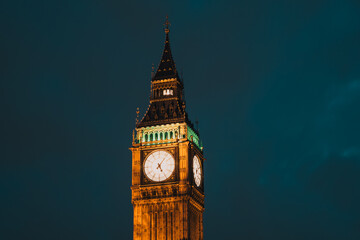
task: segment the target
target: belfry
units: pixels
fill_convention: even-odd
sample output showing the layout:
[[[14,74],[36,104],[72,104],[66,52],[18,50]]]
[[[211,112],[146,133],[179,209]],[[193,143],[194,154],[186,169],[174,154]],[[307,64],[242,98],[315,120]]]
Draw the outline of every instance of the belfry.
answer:
[[[182,80],[179,76],[171,53],[169,35],[169,23],[166,18],[165,29],[165,45],[159,65],[151,80],[151,87],[150,104],[144,116],[136,125],[133,136],[132,147],[132,181],[133,227],[133,240],[203,240],[204,187],[204,165],[203,149],[198,130],[194,128],[187,115],[183,90],[184,88]]]

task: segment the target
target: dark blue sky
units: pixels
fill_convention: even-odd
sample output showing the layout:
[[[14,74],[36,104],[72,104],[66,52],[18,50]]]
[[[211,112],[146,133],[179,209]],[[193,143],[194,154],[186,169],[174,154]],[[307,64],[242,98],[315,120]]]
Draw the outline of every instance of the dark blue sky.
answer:
[[[21,1],[0,1],[0,57],[1,101],[0,212],[0,239],[87,239],[132,239],[132,207],[130,201],[131,167],[131,135],[138,105],[143,115],[148,103],[151,64],[158,65],[164,42],[163,22],[167,13],[172,24],[170,35],[173,54],[179,70],[183,71],[187,109],[192,120],[198,120],[207,160],[205,164],[206,208],[204,219],[205,239],[291,240],[326,239],[360,240],[360,2],[343,0],[311,1],[208,1],[204,0],[182,1]]]

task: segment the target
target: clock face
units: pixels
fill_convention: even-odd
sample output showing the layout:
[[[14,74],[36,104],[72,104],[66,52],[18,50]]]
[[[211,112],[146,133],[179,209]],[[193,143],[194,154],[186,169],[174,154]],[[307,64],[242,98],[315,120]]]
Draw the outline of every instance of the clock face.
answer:
[[[194,180],[197,187],[199,187],[201,182],[201,174],[202,176],[200,161],[198,157],[196,156],[194,156],[193,161],[193,170]]]
[[[165,151],[155,151],[150,154],[146,159],[144,163],[144,171],[146,176],[151,180],[157,182],[163,181],[167,179],[171,176],[174,171],[175,167],[175,162],[174,158],[169,152]]]

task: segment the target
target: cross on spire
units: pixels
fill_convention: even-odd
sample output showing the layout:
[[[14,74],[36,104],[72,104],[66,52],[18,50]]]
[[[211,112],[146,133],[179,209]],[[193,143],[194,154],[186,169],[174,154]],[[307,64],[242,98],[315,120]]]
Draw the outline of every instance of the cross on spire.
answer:
[[[170,29],[169,31],[169,28],[171,25],[168,19],[168,14],[166,17],[166,20],[164,24],[165,28],[165,32],[166,34],[169,33]]]

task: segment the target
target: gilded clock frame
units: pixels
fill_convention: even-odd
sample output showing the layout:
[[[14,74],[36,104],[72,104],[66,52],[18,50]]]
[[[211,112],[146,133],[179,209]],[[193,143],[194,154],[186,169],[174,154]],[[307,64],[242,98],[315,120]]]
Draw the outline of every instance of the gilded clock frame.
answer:
[[[141,172],[141,184],[146,185],[160,185],[166,183],[172,183],[176,181],[177,181],[179,175],[178,173],[179,169],[178,156],[178,151],[175,146],[170,148],[155,148],[143,150],[141,154]],[[166,179],[162,181],[154,181],[149,178],[146,174],[145,171],[144,166],[146,159],[153,153],[158,151],[165,151],[171,154],[174,159],[175,164],[175,168],[171,175]]]

